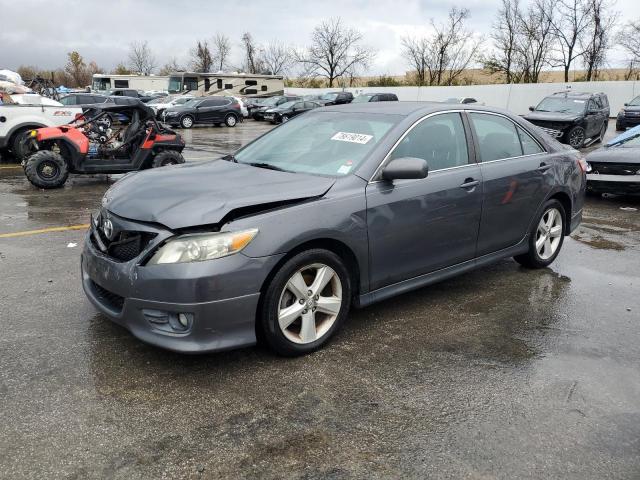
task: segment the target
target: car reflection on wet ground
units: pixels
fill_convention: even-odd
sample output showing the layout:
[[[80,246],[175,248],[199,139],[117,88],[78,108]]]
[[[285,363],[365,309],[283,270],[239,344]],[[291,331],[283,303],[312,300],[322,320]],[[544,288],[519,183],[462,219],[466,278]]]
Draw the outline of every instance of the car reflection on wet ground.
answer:
[[[460,277],[353,312],[344,329],[326,349],[304,358],[279,359],[260,347],[212,355],[183,356],[146,346],[96,312],[83,295],[79,277],[79,254],[85,234],[81,231],[52,232],[4,239],[2,234],[85,223],[113,179],[102,176],[73,178],[62,190],[40,191],[30,186],[18,168],[0,168],[0,312],[2,320],[0,386],[0,477],[9,478],[503,478],[639,478],[640,469],[640,199],[588,197],[582,226],[564,243],[563,251],[551,268],[530,272],[507,260]],[[231,129],[201,128],[185,131],[187,161],[201,160],[227,154],[271,127],[250,121]]]

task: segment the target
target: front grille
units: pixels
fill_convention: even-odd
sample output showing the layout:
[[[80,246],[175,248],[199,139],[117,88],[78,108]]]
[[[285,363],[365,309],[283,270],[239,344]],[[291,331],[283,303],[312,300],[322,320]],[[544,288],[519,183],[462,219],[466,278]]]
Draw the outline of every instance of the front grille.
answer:
[[[595,174],[610,175],[638,175],[640,171],[640,164],[632,164],[610,163],[598,163],[590,162],[591,167],[592,169],[591,173]]]
[[[551,136],[555,138],[559,138],[562,137],[563,133],[562,131],[550,128],[538,126],[539,129]]]
[[[90,280],[93,291],[98,300],[103,304],[112,310],[119,311],[123,310],[124,302],[124,298],[102,287],[96,283],[94,281]]]
[[[147,232],[125,231],[120,232],[113,241],[109,241],[98,228],[93,228],[91,238],[95,246],[101,251],[108,256],[119,262],[127,262],[133,260],[141,254],[156,234]],[[99,235],[99,239],[94,238]]]

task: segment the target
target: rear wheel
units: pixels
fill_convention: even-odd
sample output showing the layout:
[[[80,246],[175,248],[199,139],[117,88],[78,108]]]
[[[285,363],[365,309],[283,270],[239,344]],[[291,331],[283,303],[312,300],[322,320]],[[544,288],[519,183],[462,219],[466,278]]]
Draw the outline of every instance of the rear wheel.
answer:
[[[620,122],[616,122],[616,131],[623,131],[625,130],[625,126],[621,123]]]
[[[43,150],[34,154],[27,159],[24,168],[25,174],[28,180],[36,187],[46,189],[58,188],[64,185],[68,177],[68,167],[66,162],[60,154],[49,150]]]
[[[554,199],[547,202],[544,206],[542,212],[529,235],[529,251],[525,254],[513,257],[518,263],[529,268],[545,268],[553,262],[559,253],[563,243],[565,228],[565,210],[561,203]]]
[[[225,118],[225,123],[227,127],[235,127],[237,123],[237,118],[236,116],[232,114],[228,114]]]
[[[23,130],[16,133],[13,137],[11,141],[11,150],[15,158],[20,162],[24,160],[32,154],[37,150],[34,145],[33,141],[30,135],[30,130]]]
[[[265,340],[276,353],[287,356],[295,356],[309,353],[323,346],[341,326],[348,314],[351,300],[351,282],[346,268],[340,258],[332,252],[320,248],[300,253],[289,260],[277,271],[264,294],[261,313],[261,324]]]
[[[576,149],[582,148],[584,144],[585,138],[585,129],[579,126],[575,126],[567,134],[567,143],[572,147]]]
[[[182,117],[180,121],[180,125],[182,128],[189,129],[193,127],[194,121],[193,117],[189,116],[190,115],[186,115]]]
[[[163,167],[169,165],[181,164],[185,162],[184,157],[179,152],[175,151],[163,151],[156,155],[153,160],[152,165],[153,168]]]

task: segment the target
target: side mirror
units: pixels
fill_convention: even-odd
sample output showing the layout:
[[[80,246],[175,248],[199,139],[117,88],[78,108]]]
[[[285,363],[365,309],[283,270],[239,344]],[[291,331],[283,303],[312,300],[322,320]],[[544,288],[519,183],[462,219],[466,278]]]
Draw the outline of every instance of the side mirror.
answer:
[[[533,106],[529,106],[529,111],[533,112],[534,110],[535,112],[535,107]]]
[[[628,103],[624,103],[624,106],[629,106],[629,104]]]
[[[427,177],[428,173],[428,165],[426,160],[420,158],[410,157],[401,157],[390,161],[383,169],[382,174],[382,178],[385,180],[392,181],[398,179],[421,179]]]

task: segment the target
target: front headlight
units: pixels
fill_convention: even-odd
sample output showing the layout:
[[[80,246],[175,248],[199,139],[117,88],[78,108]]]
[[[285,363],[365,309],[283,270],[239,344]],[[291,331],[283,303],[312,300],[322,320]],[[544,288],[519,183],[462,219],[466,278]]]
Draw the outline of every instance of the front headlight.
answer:
[[[586,173],[591,173],[593,169],[592,168],[591,164],[587,162],[586,163]]]
[[[249,244],[258,233],[258,228],[234,232],[224,232],[200,234],[190,234],[177,237],[169,241],[158,250],[150,260],[147,265],[187,263],[210,260],[231,255],[239,252]]]
[[[170,117],[170,116],[174,116],[178,115],[178,112],[165,112],[165,116]]]

